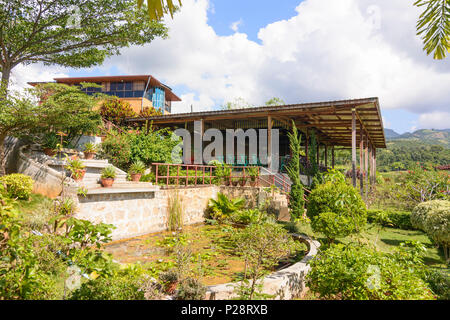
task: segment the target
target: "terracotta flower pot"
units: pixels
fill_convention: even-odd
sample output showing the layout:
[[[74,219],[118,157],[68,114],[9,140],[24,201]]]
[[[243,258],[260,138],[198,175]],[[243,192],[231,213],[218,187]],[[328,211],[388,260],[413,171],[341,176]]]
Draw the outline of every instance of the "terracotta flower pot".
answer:
[[[84,152],[84,156],[86,160],[90,160],[94,159],[96,153],[94,152]]]
[[[228,178],[224,178],[224,185],[226,186],[230,186],[230,179]]]
[[[131,175],[130,173],[131,179],[131,181],[135,182],[139,182],[141,177],[142,177],[142,174],[140,173],[132,173]]]
[[[247,178],[244,178],[239,180],[239,185],[243,187],[243,185],[244,187],[247,181]]]
[[[237,186],[239,182],[239,180],[232,180],[232,184],[233,186]]]
[[[256,179],[254,180],[250,180],[250,184],[253,188],[254,187],[257,185],[257,180]]]
[[[103,187],[112,187],[113,183],[114,183],[114,179],[112,178],[101,178],[101,183]]]
[[[72,178],[77,182],[78,182],[82,181],[85,175],[86,171],[86,169],[79,169],[74,173],[72,173]]]
[[[43,152],[48,156],[52,156],[56,155],[56,151],[54,149],[48,148],[43,148]]]

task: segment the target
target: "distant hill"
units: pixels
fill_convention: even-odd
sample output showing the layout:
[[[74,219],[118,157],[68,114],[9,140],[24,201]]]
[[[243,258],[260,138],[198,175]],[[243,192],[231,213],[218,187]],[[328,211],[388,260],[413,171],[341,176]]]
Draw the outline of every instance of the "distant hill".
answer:
[[[391,129],[385,129],[385,136],[387,140],[401,143],[402,142],[416,142],[431,145],[440,145],[450,149],[450,129],[437,130],[433,129],[421,129],[411,133],[408,132],[403,134],[399,134]]]

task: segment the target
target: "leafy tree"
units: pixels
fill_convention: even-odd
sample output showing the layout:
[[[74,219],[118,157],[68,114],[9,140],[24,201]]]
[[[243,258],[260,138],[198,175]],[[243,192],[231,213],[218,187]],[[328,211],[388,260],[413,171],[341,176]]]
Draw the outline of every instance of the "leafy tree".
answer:
[[[236,97],[233,101],[229,102],[227,102],[223,105],[221,107],[222,110],[230,110],[239,109],[250,108],[254,106],[252,105],[243,98],[241,97],[237,98]]]
[[[137,115],[131,106],[129,102],[121,100],[117,97],[111,97],[104,100],[100,107],[100,113],[103,118],[117,125],[121,126],[125,124],[125,119],[129,117],[136,117]]]
[[[272,106],[285,105],[285,103],[283,99],[276,97],[274,97],[272,98],[265,103],[266,106]]]
[[[167,37],[167,29],[162,23],[149,19],[145,12],[136,9],[136,2],[132,0],[87,0],[83,1],[63,0],[12,0],[0,2],[0,66],[2,74],[2,86],[8,87],[11,72],[19,63],[28,64],[42,62],[47,65],[54,64],[74,68],[89,67],[100,64],[108,57],[119,53],[120,48],[132,45],[143,45],[150,42],[156,37]]]
[[[434,50],[434,59],[443,59],[450,50],[450,0],[418,0],[413,4],[418,7],[425,7],[425,9],[420,16],[417,25],[417,34],[422,36],[422,38],[424,45],[424,49],[429,56]]]
[[[288,132],[288,136],[290,143],[290,147],[292,155],[293,156],[287,168],[287,172],[292,183],[291,188],[289,202],[289,207],[292,219],[297,219],[301,218],[304,212],[304,196],[303,185],[300,178],[300,162],[299,158],[301,150],[301,137],[299,137],[297,128],[294,121],[292,121],[292,132]]]
[[[98,112],[91,111],[97,102],[97,97],[88,95],[81,91],[78,87],[52,83],[37,86],[36,88],[28,89],[26,94],[20,94],[14,93],[10,95],[5,99],[0,99],[0,138],[1,174],[4,174],[5,168],[3,146],[5,138],[9,135],[21,137],[27,136],[40,137],[43,133],[63,131],[69,134],[69,139],[84,133],[90,133],[94,132],[100,123],[100,118]],[[39,104],[35,101],[42,100]]]

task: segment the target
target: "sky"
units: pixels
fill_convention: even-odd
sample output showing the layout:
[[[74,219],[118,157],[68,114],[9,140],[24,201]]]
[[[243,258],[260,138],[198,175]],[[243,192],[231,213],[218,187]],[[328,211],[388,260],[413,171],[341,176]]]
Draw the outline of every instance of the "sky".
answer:
[[[416,35],[415,26],[421,10],[412,6],[412,1],[398,0],[286,0],[279,1],[258,0],[182,0],[183,6],[172,20],[169,16],[164,20],[169,29],[169,40],[157,39],[145,46],[122,49],[121,55],[109,58],[99,67],[77,70],[37,64],[17,67],[13,74],[17,87],[28,81],[48,81],[55,77],[137,74],[150,74],[168,85],[183,100],[173,104],[173,112],[190,112],[192,104],[194,111],[216,110],[226,102],[241,98],[257,106],[274,97],[279,97],[287,103],[302,103],[328,100],[379,97],[384,126],[401,133],[423,128],[436,129],[450,128],[450,57],[442,61],[434,60],[423,52],[420,38]]]

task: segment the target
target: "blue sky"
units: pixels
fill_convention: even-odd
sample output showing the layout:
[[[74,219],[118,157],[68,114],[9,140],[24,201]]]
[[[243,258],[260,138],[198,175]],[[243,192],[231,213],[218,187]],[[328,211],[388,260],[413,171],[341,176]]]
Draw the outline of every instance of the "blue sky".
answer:
[[[295,103],[379,96],[385,126],[401,133],[421,128],[441,128],[450,126],[450,95],[447,90],[450,85],[450,58],[442,62],[436,62],[424,54],[414,28],[418,12],[403,0],[339,0],[293,0],[272,1],[266,0],[184,0],[182,9],[173,20],[166,20],[171,31],[167,40],[156,40],[145,47],[124,49],[121,56],[110,59],[102,66],[90,69],[63,71],[70,76],[83,76],[133,74],[151,74],[170,86],[183,100],[181,111],[190,111],[190,104],[194,104],[194,110],[215,110],[223,103],[240,97],[257,106],[275,95],[289,103]]]

